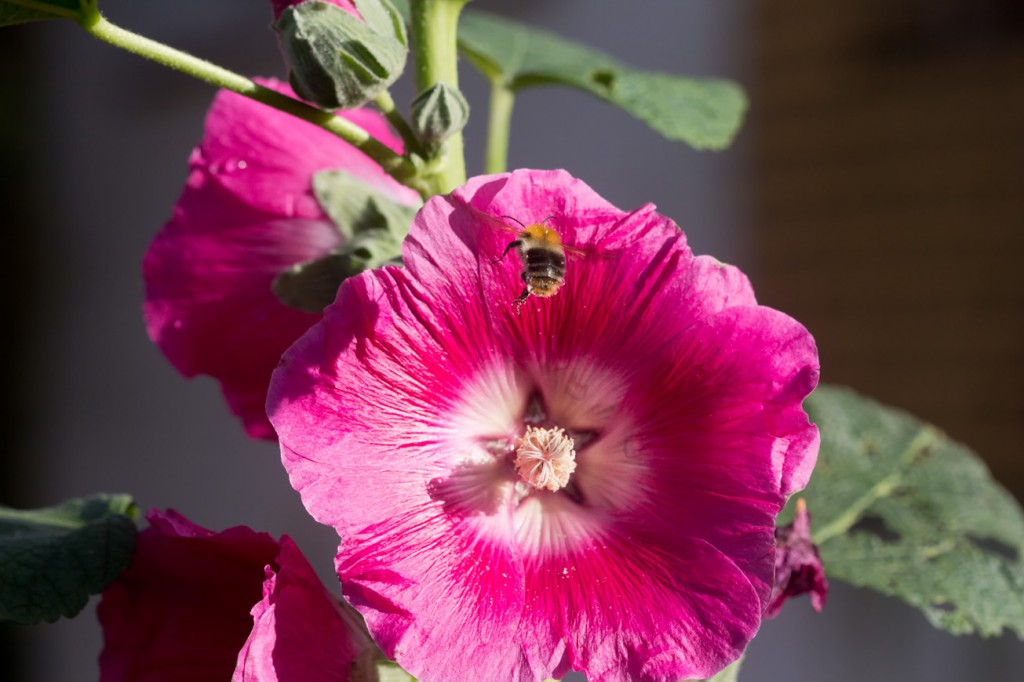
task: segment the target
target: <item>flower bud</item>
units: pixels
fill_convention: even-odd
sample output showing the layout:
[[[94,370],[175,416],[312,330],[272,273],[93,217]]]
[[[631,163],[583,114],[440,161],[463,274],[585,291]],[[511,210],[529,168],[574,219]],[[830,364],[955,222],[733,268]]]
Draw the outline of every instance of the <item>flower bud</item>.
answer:
[[[413,130],[421,142],[429,148],[437,147],[443,140],[461,131],[468,121],[469,113],[469,105],[461,93],[456,89],[443,82],[438,82],[415,97],[411,105]]]
[[[297,95],[325,109],[356,108],[374,98],[398,78],[403,71],[408,50],[408,42],[402,17],[388,0],[357,0],[353,3],[362,20],[337,4],[315,0],[284,7],[275,26],[281,36],[283,49],[290,66],[289,80]]]
[[[778,615],[783,605],[788,599],[809,592],[812,606],[819,613],[824,606],[828,595],[828,584],[818,548],[811,539],[810,520],[805,501],[801,498],[797,500],[796,511],[793,522],[787,526],[776,528],[776,537],[775,576],[769,603],[765,610],[764,617],[770,619]]]

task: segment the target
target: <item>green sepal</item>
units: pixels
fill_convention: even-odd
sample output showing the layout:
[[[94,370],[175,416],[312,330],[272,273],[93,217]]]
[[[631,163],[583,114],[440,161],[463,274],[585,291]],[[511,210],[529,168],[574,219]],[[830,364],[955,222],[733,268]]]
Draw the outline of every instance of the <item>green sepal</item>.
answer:
[[[334,5],[318,0],[311,0],[288,8],[281,14],[276,26],[290,67],[289,80],[297,95],[327,110],[356,108],[371,100],[385,90],[399,77],[404,69],[408,50],[408,40],[404,23],[401,16],[388,0],[356,0],[355,5],[365,22]]]
[[[358,274],[358,270],[353,271],[346,257],[341,254],[331,254],[319,259],[295,265],[277,275],[272,283],[272,289],[276,297],[285,305],[303,312],[318,314],[335,299],[338,289],[342,281],[353,274]]]
[[[419,207],[405,204],[393,196],[343,170],[328,169],[315,173],[312,182],[314,194],[321,207],[344,237],[351,240],[358,232],[384,227],[399,237],[400,242],[408,232],[412,218]]]
[[[417,682],[414,677],[392,661],[384,659],[379,661],[376,665],[376,670],[378,682]]]
[[[545,31],[483,12],[468,10],[462,13],[458,35],[459,47],[482,73],[508,90],[515,91],[538,85],[557,84],[582,90],[622,108],[643,121],[666,138],[685,142],[697,149],[724,149],[730,145],[742,122],[747,106],[746,96],[735,82],[719,79],[690,78],[630,68],[608,55]]]
[[[0,27],[38,21],[54,19],[70,19],[78,22],[90,13],[95,12],[96,0],[0,0]]]
[[[128,495],[97,494],[71,500],[54,507],[34,510],[16,510],[0,506],[0,620],[28,624],[74,616],[84,607],[90,595],[100,592],[129,566],[135,548],[136,526],[136,507]]]
[[[712,677],[702,681],[693,681],[696,682],[738,682],[740,667],[744,658],[741,657]]]
[[[284,304],[302,311],[318,314],[334,300],[338,289],[344,280],[366,270],[389,264],[400,264],[402,242],[408,232],[417,207],[404,204],[343,170],[324,170],[313,176],[313,191],[318,201],[344,238],[342,245],[332,253],[319,259],[295,265],[277,276],[272,285],[274,293]]]
[[[428,149],[437,149],[444,140],[462,130],[468,121],[469,115],[469,104],[459,90],[443,82],[437,82],[417,96],[411,104],[411,122],[413,130],[420,142]]]
[[[965,446],[954,441],[934,427],[896,409],[889,408],[846,389],[820,386],[804,404],[821,431],[822,441],[818,462],[808,488],[794,497],[804,497],[812,517],[812,537],[819,545],[827,576],[900,598],[919,609],[934,626],[956,634],[998,635],[1006,628],[1024,637],[1024,514],[1013,496],[993,480],[981,460]],[[792,503],[779,519],[784,524],[792,515]]]

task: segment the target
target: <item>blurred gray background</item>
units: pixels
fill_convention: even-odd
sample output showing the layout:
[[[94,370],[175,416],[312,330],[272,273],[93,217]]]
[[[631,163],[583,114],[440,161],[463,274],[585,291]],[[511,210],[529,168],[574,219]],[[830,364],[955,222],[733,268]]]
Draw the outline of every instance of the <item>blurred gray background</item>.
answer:
[[[1024,351],[1020,176],[1024,49],[1019,11],[1012,2],[877,0],[742,2],[735,0],[582,0],[501,2],[478,0],[472,6],[503,12],[599,47],[637,66],[677,73],[733,77],[746,85],[754,101],[750,122],[731,151],[717,155],[666,142],[628,115],[578,93],[551,87],[526,91],[517,100],[510,154],[511,167],[565,167],[625,210],[651,200],[685,229],[693,249],[736,264],[751,274],[760,299],[799,317],[820,340],[824,380],[849,384],[929,418],[989,456],[991,467],[1020,494]],[[248,440],[225,406],[212,379],[183,380],[148,341],[141,318],[141,257],[179,194],[213,89],[92,39],[71,23],[53,22],[0,29],[0,187],[9,360],[3,398],[4,440],[0,503],[39,507],[96,491],[131,492],[141,507],[173,507],[211,529],[240,524],[295,537],[322,575],[330,575],[336,536],[310,521],[286,480],[275,446]],[[754,640],[743,673],[744,682],[1022,680],[1024,645],[1015,639],[956,638],[931,629],[916,611],[872,593],[834,584],[829,604],[820,616],[803,599],[792,604]],[[283,76],[267,3],[256,0],[107,0],[101,4],[111,21],[246,74]],[[32,628],[0,627],[0,679],[21,682],[95,679],[101,642],[92,601],[78,619]],[[488,88],[464,63],[462,86],[475,110],[467,135],[470,172],[480,172]],[[981,329],[978,335],[950,336],[942,330]],[[398,102],[412,98],[407,85],[395,91]],[[892,175],[908,157],[918,164]]]

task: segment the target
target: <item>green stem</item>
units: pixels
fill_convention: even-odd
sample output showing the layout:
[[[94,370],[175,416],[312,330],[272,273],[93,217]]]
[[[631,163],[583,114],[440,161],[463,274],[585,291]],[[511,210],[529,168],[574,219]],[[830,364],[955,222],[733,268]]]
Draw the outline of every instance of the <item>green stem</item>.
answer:
[[[406,152],[419,152],[419,142],[409,124],[396,107],[395,103],[389,92],[384,91],[374,99],[374,104],[378,109],[387,119],[402,138]]]
[[[418,92],[422,92],[440,80],[453,88],[458,88],[457,51],[457,28],[460,12],[468,0],[411,0],[411,42],[416,65],[416,84]],[[447,139],[447,161],[430,180],[436,193],[446,193],[463,184],[466,179],[463,139],[461,132]]]
[[[80,23],[87,32],[108,43],[221,88],[235,92],[317,125],[350,143],[379,164],[388,173],[399,181],[425,192],[416,178],[416,170],[410,162],[373,137],[365,130],[349,121],[257,84],[249,79],[209,62],[121,28],[107,21],[94,8],[83,13]]]
[[[507,159],[512,111],[515,98],[515,93],[498,80],[492,80],[485,161],[485,173],[501,173],[507,170]]]

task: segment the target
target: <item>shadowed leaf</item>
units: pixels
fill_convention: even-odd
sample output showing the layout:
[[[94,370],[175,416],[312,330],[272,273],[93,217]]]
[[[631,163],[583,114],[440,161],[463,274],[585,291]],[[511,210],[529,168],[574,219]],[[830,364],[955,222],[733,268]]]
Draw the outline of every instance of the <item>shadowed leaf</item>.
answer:
[[[73,616],[84,607],[90,595],[100,592],[130,564],[135,544],[134,504],[129,496],[98,494],[89,497],[71,500],[55,507],[22,511],[0,506],[0,620],[27,624]]]
[[[95,6],[95,0],[90,0],[84,3],[79,0],[0,0],[0,26],[6,26],[37,21],[63,18],[77,20],[83,13],[83,6]]]

